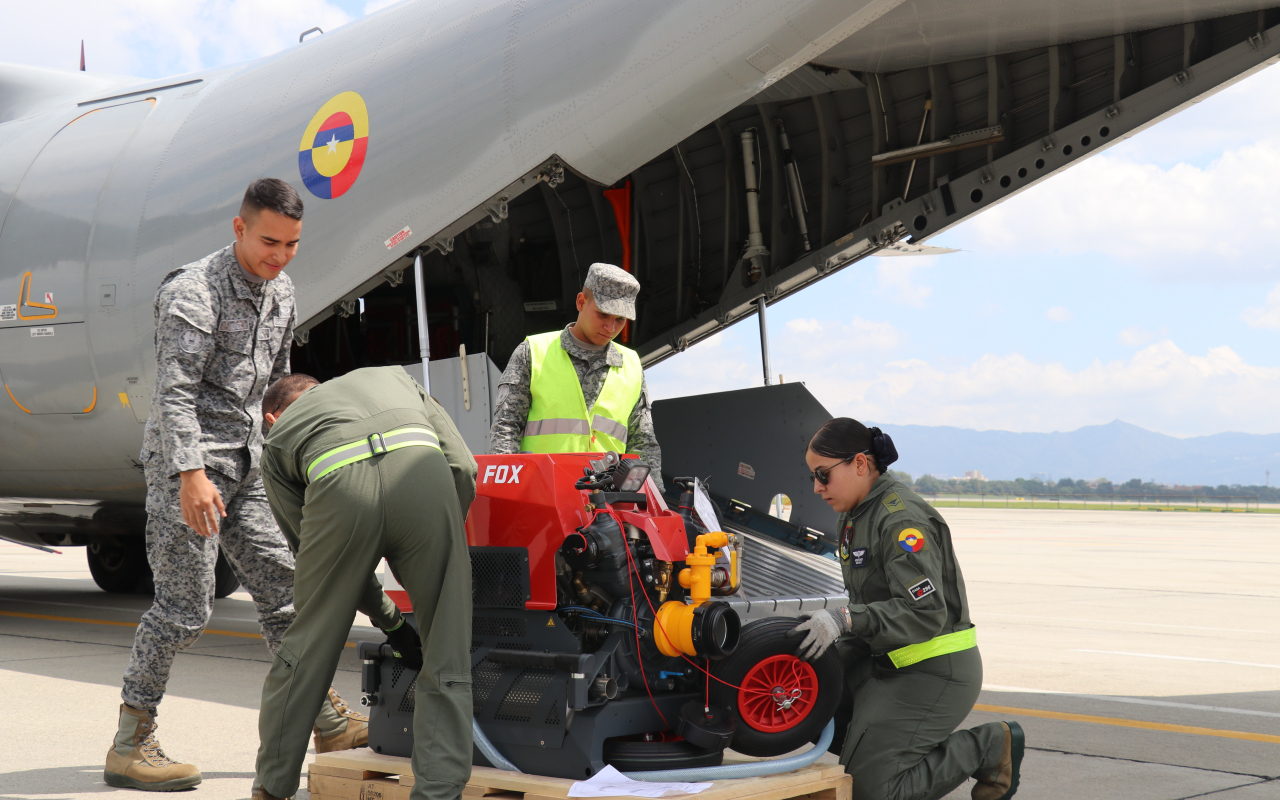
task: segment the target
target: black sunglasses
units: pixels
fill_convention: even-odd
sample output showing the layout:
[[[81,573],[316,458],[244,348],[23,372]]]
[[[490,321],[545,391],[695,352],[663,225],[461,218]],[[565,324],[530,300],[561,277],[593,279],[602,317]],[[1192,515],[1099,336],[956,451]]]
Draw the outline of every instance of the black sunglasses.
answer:
[[[840,465],[851,461],[859,455],[868,455],[872,452],[868,450],[848,456],[835,464],[824,467],[815,468],[810,474],[812,479],[817,481],[824,486],[829,484],[831,470]]]

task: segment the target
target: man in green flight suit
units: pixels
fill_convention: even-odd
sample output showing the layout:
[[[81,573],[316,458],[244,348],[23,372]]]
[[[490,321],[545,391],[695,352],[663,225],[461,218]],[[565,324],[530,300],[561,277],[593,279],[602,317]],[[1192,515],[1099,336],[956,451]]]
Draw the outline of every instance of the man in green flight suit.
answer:
[[[637,454],[649,465],[655,482],[661,487],[661,452],[655,436],[643,371],[638,353],[613,341],[636,316],[636,298],[641,286],[632,275],[614,265],[595,263],[590,267],[577,301],[578,319],[564,329],[529,337],[514,350],[499,385],[490,438],[490,454],[628,451]]]
[[[262,472],[272,512],[297,555],[294,592],[297,617],[285,634],[264,686],[259,725],[261,737],[253,799],[290,798],[296,792],[314,714],[325,696],[356,612],[388,602],[373,571],[384,556],[410,596],[422,642],[403,618],[388,629],[388,639],[407,666],[421,668],[416,682],[412,800],[458,800],[470,774],[472,702],[469,648],[471,632],[471,570],[464,521],[475,494],[477,464],[448,415],[400,366],[359,369],[323,384],[296,373],[275,383],[263,398],[264,417],[271,426],[263,451]]]

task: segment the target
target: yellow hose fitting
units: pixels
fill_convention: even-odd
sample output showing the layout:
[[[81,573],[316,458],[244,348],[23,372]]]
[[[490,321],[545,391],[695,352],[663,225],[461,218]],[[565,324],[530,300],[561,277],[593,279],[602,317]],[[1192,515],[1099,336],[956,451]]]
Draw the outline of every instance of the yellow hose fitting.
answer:
[[[689,566],[681,571],[678,576],[679,584],[690,591],[689,602],[668,601],[659,608],[657,615],[657,628],[654,633],[655,642],[662,653],[672,657],[683,655],[708,655],[700,651],[695,640],[709,638],[694,630],[696,612],[711,599],[711,568],[716,562],[716,556],[708,552],[708,548],[725,547],[728,543],[728,536],[722,532],[711,532],[697,536],[694,552],[688,555],[685,560]],[[736,644],[738,624],[737,617],[733,613],[732,630],[732,646]],[[714,636],[718,640],[724,636]]]

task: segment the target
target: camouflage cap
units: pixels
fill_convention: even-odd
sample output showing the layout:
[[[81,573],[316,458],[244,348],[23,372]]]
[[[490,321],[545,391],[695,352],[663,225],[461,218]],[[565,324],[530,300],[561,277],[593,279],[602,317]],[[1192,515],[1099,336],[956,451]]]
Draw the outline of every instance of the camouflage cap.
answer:
[[[621,316],[631,320],[635,319],[635,300],[640,288],[639,282],[630,274],[614,265],[602,263],[594,263],[590,267],[583,287],[584,291],[589,290],[593,295],[597,308],[604,313]]]

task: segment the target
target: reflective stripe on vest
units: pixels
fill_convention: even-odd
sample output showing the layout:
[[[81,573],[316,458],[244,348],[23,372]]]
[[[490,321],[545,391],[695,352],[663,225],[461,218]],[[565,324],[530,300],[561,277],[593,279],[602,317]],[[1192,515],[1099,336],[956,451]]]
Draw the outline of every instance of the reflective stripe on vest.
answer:
[[[329,450],[313,460],[307,470],[308,483],[313,482],[344,466],[364,460],[374,456],[411,446],[426,446],[440,450],[439,441],[434,432],[428,428],[416,426],[406,426],[382,433],[375,433],[364,439]]]
[[[520,447],[521,451],[539,453],[626,451],[629,418],[640,397],[643,381],[643,372],[638,355],[633,350],[613,344],[623,356],[623,366],[610,368],[594,407],[588,412],[578,375],[570,358],[560,343],[561,331],[527,337],[530,353],[530,388],[532,402]]]
[[[887,654],[896,668],[903,668],[937,656],[958,652],[976,647],[976,628],[971,628],[936,637],[929,641],[897,649]]]

